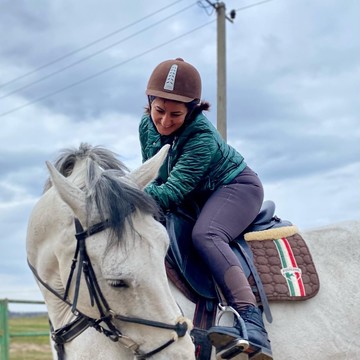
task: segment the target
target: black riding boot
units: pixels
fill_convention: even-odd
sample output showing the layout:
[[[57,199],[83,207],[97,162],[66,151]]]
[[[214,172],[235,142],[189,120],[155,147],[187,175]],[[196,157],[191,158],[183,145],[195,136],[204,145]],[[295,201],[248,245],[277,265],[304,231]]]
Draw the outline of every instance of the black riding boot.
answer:
[[[238,354],[242,352],[248,353],[251,359],[262,360],[272,360],[272,355],[270,341],[263,322],[261,310],[257,307],[250,305],[238,313],[244,321],[248,339],[243,333],[240,321],[236,318],[234,327],[222,326],[215,326],[209,329],[208,334],[213,346],[215,346],[217,353],[221,353],[224,354],[223,359],[230,359]],[[242,340],[248,340],[250,345],[248,349],[243,344]]]

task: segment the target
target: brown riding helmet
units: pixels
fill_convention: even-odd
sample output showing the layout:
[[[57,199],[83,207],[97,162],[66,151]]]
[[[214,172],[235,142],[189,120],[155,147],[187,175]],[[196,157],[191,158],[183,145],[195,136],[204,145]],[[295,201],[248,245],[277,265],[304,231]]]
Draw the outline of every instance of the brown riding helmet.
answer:
[[[146,92],[147,95],[154,96],[186,103],[196,100],[200,101],[201,95],[201,78],[199,73],[194,66],[186,62],[182,58],[177,58],[174,60],[167,60],[159,64],[152,73],[148,82]]]

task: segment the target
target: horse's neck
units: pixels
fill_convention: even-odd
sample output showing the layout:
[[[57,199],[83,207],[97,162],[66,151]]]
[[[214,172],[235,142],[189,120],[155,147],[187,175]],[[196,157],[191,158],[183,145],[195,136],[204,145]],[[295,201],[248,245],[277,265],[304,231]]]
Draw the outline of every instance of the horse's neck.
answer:
[[[71,311],[70,306],[59,299],[55,299],[54,296],[44,293],[43,294],[44,298],[47,306],[49,318],[54,329],[58,329],[74,320],[76,317]]]
[[[194,318],[195,310],[195,304],[190,301],[169,279],[169,285],[172,293],[177,303],[185,317],[191,320]]]
[[[75,248],[75,241],[67,242],[66,236],[64,236],[64,229],[72,219],[70,213],[66,216],[59,217],[58,212],[64,213],[65,206],[59,199],[54,188],[50,188],[43,196],[36,205],[31,216],[27,236],[27,250],[28,260],[32,267],[34,267],[38,277],[52,289],[61,296],[63,295],[65,290],[59,269],[59,258],[55,253],[72,251],[71,249]],[[58,298],[42,285],[39,285],[48,308],[49,315],[54,327],[59,328],[74,318],[69,306]],[[51,213],[46,209],[50,209],[49,205],[53,205],[53,210]],[[72,257],[69,252],[70,263]],[[57,221],[60,217],[62,221]]]

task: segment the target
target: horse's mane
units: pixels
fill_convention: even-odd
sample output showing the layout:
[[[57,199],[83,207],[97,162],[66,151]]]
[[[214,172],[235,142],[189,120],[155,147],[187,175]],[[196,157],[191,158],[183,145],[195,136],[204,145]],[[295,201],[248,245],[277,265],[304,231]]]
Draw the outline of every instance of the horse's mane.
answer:
[[[129,184],[121,179],[130,172],[127,167],[117,158],[115,153],[105,148],[98,146],[94,147],[83,142],[78,149],[72,148],[62,149],[54,164],[57,170],[66,177],[70,176],[77,161],[86,160],[85,182],[85,186],[87,213],[89,215],[95,207],[100,216],[101,221],[107,221],[111,230],[112,234],[109,246],[111,246],[122,238],[126,218],[132,227],[133,226],[130,214],[136,209],[146,213],[151,214],[155,217],[159,217],[159,210],[155,201],[147,194],[134,186]],[[44,187],[44,192],[48,190],[52,185],[49,178]]]

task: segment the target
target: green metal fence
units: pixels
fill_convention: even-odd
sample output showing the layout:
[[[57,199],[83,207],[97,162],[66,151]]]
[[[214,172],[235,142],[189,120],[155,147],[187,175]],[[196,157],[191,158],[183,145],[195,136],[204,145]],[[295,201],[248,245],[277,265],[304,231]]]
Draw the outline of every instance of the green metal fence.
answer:
[[[8,303],[27,304],[44,304],[43,301],[19,300],[4,299],[0,299],[0,360],[9,360],[9,351],[10,341],[11,337],[30,336],[49,336],[49,332],[28,332],[14,333],[10,333],[9,329],[8,314]]]

